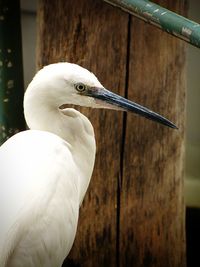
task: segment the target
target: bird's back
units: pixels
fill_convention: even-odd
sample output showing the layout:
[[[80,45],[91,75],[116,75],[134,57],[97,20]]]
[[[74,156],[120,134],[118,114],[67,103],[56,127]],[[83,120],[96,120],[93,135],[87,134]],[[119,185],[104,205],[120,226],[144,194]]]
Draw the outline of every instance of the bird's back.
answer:
[[[69,251],[73,243],[77,226],[79,203],[79,179],[77,170],[70,149],[70,145],[56,135],[47,132],[30,130],[18,134],[11,138],[4,144],[0,147],[0,181],[1,185],[0,190],[0,266],[19,267],[61,266],[62,262]]]

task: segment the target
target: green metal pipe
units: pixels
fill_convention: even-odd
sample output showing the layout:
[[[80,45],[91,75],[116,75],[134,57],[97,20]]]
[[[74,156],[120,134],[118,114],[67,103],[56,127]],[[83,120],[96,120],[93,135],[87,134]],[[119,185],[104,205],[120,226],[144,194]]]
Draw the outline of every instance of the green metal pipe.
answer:
[[[199,48],[200,48],[200,24],[199,24],[188,19],[158,5],[146,0],[103,0],[109,3],[114,6],[118,7],[135,16],[149,23],[154,25],[159,28]]]
[[[23,83],[22,52],[21,35],[20,10],[20,4],[19,0],[0,0],[0,144],[14,134],[24,129],[25,129],[25,122],[23,114],[23,96],[24,92]]]

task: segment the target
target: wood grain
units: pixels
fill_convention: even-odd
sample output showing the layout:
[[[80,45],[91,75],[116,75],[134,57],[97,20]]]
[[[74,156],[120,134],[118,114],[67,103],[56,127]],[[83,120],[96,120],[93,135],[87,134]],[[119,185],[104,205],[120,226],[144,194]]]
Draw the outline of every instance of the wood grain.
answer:
[[[73,62],[81,65],[93,71],[104,85],[111,90],[123,95],[125,85],[126,63],[127,31],[128,15],[117,10],[99,0],[84,0],[80,1],[68,0],[50,1],[52,0],[41,0],[39,4],[39,9],[38,18],[39,22],[38,45],[38,55],[37,57],[38,67],[54,62],[65,61]],[[122,135],[122,113],[118,113],[113,111],[97,110],[90,110],[81,108],[80,111],[88,116],[94,127],[96,135],[97,149],[95,168],[90,186],[80,211],[80,216],[76,240],[72,250],[64,266],[83,266],[87,267],[100,266],[116,266],[117,212],[117,194],[118,178],[120,174],[120,154]]]
[[[183,179],[185,116],[185,92],[186,88],[185,55],[185,44],[161,31],[137,19],[132,17],[130,29],[130,47],[128,93],[128,98],[142,104],[167,117],[178,126],[179,130],[172,130],[131,114],[127,114],[127,121],[123,163],[123,177],[121,190],[120,223],[120,266],[130,266],[161,267],[166,266],[181,267],[185,266],[185,221],[183,195]],[[167,7],[182,14],[186,8],[185,1],[168,1]],[[162,5],[164,1],[156,1]]]
[[[172,130],[131,114],[126,115],[112,111],[94,110],[79,108],[91,121],[95,129],[97,145],[97,154],[95,168],[91,183],[80,211],[80,217],[76,239],[72,251],[63,266],[100,267],[104,266],[139,267],[185,267],[185,259],[184,205],[183,200],[183,172],[185,117],[185,44],[151,26],[146,24],[107,4],[100,0],[60,0],[56,1],[46,0],[40,0],[38,8],[38,35],[37,64],[39,68],[50,63],[62,61],[74,62],[93,71],[105,87],[149,107],[167,117],[178,125],[179,131]],[[185,12],[186,8],[185,0],[169,1],[155,1],[174,11]]]

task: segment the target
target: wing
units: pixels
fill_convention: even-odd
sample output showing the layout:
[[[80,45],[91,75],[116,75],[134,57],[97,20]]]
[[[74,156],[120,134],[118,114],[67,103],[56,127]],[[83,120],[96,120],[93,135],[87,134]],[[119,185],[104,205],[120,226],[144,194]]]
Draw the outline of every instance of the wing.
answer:
[[[11,138],[4,144],[0,147],[0,243],[0,266],[4,266],[3,263],[9,255],[13,254],[19,242],[29,242],[25,234],[29,231],[35,237],[44,234],[44,240],[48,234],[41,226],[52,219],[59,225],[60,221],[57,217],[58,215],[65,222],[69,221],[69,227],[64,230],[68,231],[68,246],[70,250],[75,235],[78,216],[78,201],[79,197],[78,184],[78,178],[77,170],[70,152],[70,146],[65,141],[53,134],[46,132],[29,130],[18,134]],[[35,243],[38,247],[38,241],[36,237]]]

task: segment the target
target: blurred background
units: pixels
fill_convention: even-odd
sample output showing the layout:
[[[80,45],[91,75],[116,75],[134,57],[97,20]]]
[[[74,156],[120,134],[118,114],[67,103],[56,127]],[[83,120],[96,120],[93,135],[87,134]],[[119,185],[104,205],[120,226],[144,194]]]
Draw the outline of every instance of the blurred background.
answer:
[[[199,66],[200,58],[200,50],[188,44],[187,63],[187,79],[188,83],[187,98],[187,131],[186,138],[185,181],[185,198],[187,210],[187,234],[188,256],[188,266],[196,266],[198,258],[199,248],[195,246],[195,242],[200,238],[200,233],[199,229],[200,221],[200,214],[199,210],[200,206],[200,117],[200,64]],[[23,54],[24,76],[24,83],[25,89],[35,73],[36,41],[36,0],[21,0],[22,37],[23,39]],[[193,20],[200,23],[200,1],[189,0],[189,11],[188,15],[189,19]]]

